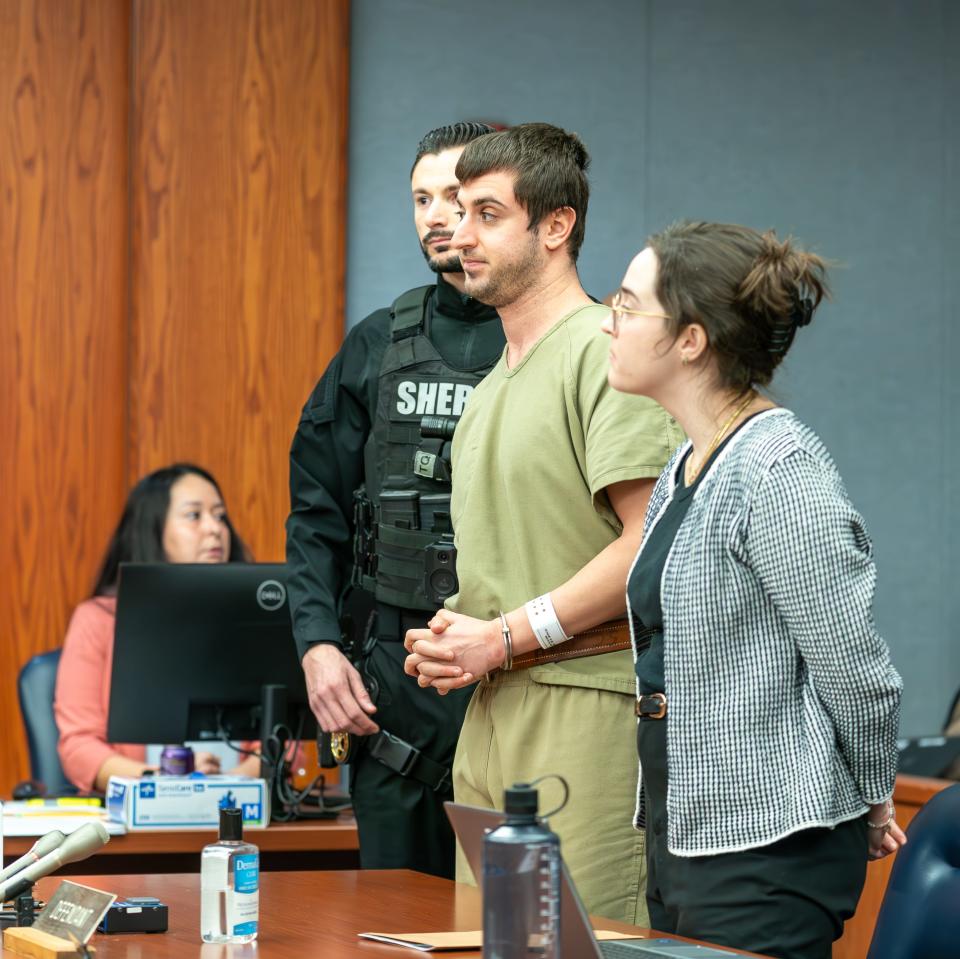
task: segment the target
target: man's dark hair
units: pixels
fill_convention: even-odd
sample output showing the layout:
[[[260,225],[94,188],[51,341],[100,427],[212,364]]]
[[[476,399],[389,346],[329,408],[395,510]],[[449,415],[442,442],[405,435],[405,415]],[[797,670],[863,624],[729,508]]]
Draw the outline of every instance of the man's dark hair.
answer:
[[[586,148],[578,136],[546,123],[528,123],[488,135],[470,143],[461,155],[456,168],[457,179],[463,184],[490,173],[505,171],[515,173],[514,195],[528,213],[530,230],[534,230],[547,215],[563,207],[572,207],[577,217],[568,242],[568,249],[572,260],[576,262],[584,237],[589,195],[589,186],[586,173],[590,161]]]
[[[422,138],[418,145],[414,162],[411,171],[411,176],[419,161],[426,155],[437,155],[449,149],[464,146],[480,137],[495,132],[495,128],[487,124],[476,121],[462,121],[433,129]]]
[[[181,477],[195,474],[210,483],[223,499],[218,483],[208,471],[194,464],[182,462],[155,471],[142,478],[130,492],[120,520],[110,539],[93,591],[94,596],[115,595],[118,583],[120,564],[124,562],[166,562],[167,558],[163,548],[163,534],[170,503],[171,488]],[[228,514],[223,519],[230,532],[230,549],[227,562],[247,562],[248,551],[232,524]]]

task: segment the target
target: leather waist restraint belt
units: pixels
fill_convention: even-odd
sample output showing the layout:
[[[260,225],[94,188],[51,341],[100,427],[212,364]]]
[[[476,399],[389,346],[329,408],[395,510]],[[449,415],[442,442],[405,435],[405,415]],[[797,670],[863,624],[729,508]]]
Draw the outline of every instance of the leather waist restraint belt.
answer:
[[[521,669],[561,661],[614,652],[630,648],[630,639],[629,624],[625,618],[600,624],[574,636],[568,641],[547,649],[541,649],[515,656],[513,660],[513,670]]]

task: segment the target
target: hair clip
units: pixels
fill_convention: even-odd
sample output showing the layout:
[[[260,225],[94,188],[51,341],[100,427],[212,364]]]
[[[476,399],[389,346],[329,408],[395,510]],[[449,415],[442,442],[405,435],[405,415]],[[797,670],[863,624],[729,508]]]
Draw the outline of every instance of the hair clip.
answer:
[[[809,297],[800,298],[796,296],[793,311],[790,318],[795,328],[806,326],[811,322],[813,310],[813,304]]]
[[[771,332],[768,352],[775,356],[781,356],[786,352],[792,342],[796,329],[792,316],[787,322],[783,322],[776,324]]]

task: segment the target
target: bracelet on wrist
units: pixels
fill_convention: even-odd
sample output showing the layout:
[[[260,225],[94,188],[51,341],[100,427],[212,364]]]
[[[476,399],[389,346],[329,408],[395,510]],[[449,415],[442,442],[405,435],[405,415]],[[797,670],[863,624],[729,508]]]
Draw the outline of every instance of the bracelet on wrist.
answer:
[[[867,818],[867,826],[872,829],[888,831],[895,819],[895,808],[892,801],[888,800],[886,805],[888,814],[886,819],[882,822],[876,823]]]

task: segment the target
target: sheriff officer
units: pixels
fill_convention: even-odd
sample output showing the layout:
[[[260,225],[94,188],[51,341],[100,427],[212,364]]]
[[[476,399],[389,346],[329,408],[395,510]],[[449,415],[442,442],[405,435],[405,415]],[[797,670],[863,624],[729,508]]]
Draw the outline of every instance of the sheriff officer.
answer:
[[[448,244],[460,218],[455,167],[465,145],[492,130],[480,123],[458,123],[431,131],[420,141],[411,175],[414,218],[424,256],[438,282],[402,294],[389,309],[377,310],[352,329],[305,405],[290,453],[291,512],[287,524],[287,555],[294,633],[304,670],[310,705],[323,731],[334,734],[334,755],[352,763],[351,793],[359,830],[361,865],[365,868],[409,868],[445,877],[453,876],[454,839],[441,805],[452,797],[449,770],[470,691],[439,697],[424,692],[403,673],[405,631],[422,625],[456,588],[455,555],[449,517],[449,439],[470,392],[500,357],[506,340],[495,311],[465,295],[461,261]],[[345,653],[337,615],[345,601],[356,608],[358,595],[371,597],[372,616],[360,631],[358,670]]]

